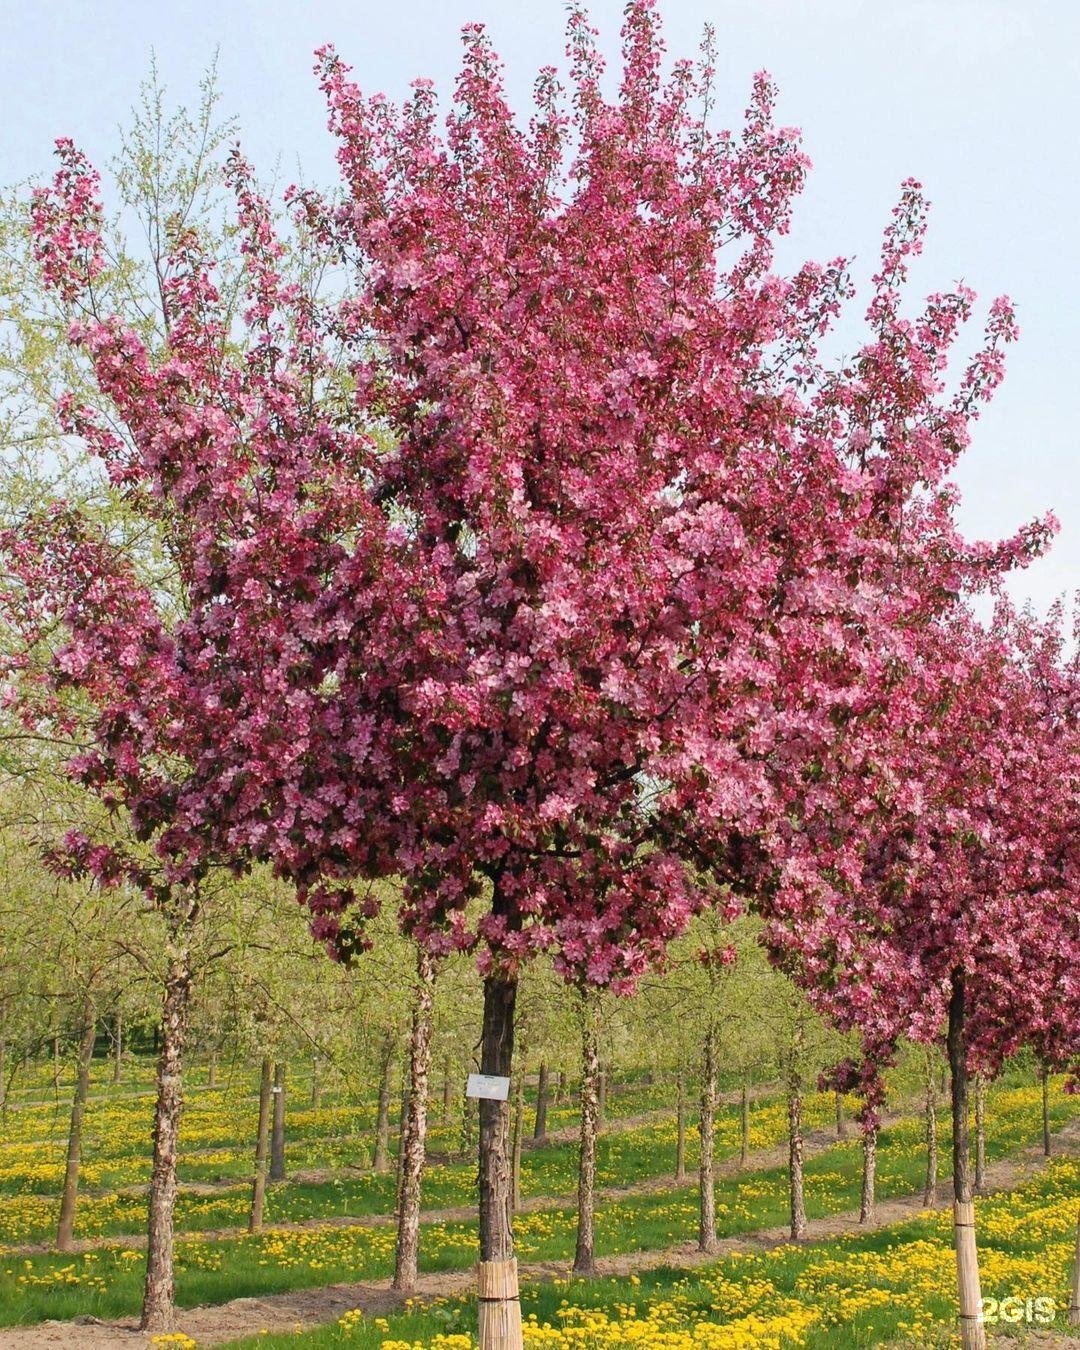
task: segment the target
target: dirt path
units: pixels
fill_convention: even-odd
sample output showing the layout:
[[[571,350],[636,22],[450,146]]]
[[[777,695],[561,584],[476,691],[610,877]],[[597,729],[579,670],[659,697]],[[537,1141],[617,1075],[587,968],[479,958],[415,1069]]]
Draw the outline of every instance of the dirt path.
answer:
[[[263,1331],[290,1332],[332,1321],[357,1307],[372,1317],[399,1310],[406,1296],[390,1289],[388,1280],[356,1284],[341,1284],[235,1300],[180,1311],[178,1325],[203,1348]],[[151,1343],[131,1319],[108,1322],[79,1318],[73,1322],[51,1322],[0,1331],[0,1350],[42,1350],[63,1347],[80,1350],[141,1350]],[[719,1257],[749,1250],[767,1251],[791,1241],[786,1227],[775,1227],[720,1240],[716,1253],[701,1253],[692,1241],[659,1251],[636,1252],[597,1259],[598,1276],[622,1278],[641,1271],[658,1268],[690,1269],[711,1263]],[[855,1210],[808,1221],[808,1243],[889,1226],[912,1218],[923,1209],[921,1193],[880,1202],[869,1225],[860,1225]],[[1031,1148],[1019,1154],[987,1165],[987,1190],[1009,1191],[1036,1174],[1047,1164],[1039,1148]],[[419,1302],[469,1292],[476,1280],[473,1270],[423,1275],[410,1298]],[[522,1278],[533,1282],[569,1276],[570,1261],[525,1264],[521,1269]],[[1077,1117],[1055,1136],[1058,1156],[1080,1152],[1080,1121]],[[1080,1337],[1033,1333],[1027,1340],[1047,1349],[1080,1345]],[[990,1336],[991,1343],[1016,1344],[1016,1340]]]

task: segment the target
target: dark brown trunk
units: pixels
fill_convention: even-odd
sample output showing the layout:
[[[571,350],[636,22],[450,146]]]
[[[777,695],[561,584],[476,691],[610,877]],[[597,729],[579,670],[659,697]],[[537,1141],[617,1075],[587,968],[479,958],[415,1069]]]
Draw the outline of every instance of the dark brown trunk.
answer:
[[[803,1042],[803,1026],[799,1022],[794,1030],[788,1070],[789,1169],[790,1215],[790,1231],[792,1240],[800,1241],[805,1238],[807,1230],[804,1192],[803,1161],[804,1150],[801,1123],[801,1105],[802,1079],[800,1059]]]
[[[394,1052],[394,1035],[392,1031],[388,1031],[385,1037],[381,1056],[373,1169],[377,1173],[384,1174],[390,1170],[389,1155],[389,1121],[391,1080]]]
[[[975,1074],[975,1124],[976,1128],[975,1151],[974,1190],[976,1194],[982,1194],[985,1188],[986,1174],[985,1096],[985,1084],[982,1074]]]
[[[273,1101],[269,1180],[273,1182],[282,1182],[286,1179],[285,1160],[286,1067],[285,1061],[277,1061],[274,1066],[274,1075],[272,1091]]]
[[[431,1070],[431,1050],[434,1022],[434,962],[426,951],[418,948],[409,1052],[409,1087],[405,1122],[400,1145],[398,1207],[398,1224],[393,1289],[409,1291],[415,1288],[418,1276],[420,1221],[423,1176],[426,1162],[428,1084]]]
[[[556,1101],[556,1106],[564,1106],[568,1100],[567,1077],[567,1073],[561,1069],[558,1074]]]
[[[677,1075],[677,1119],[676,1158],[675,1179],[677,1185],[686,1181],[686,1101],[685,1078],[684,1070],[681,1066]]]
[[[479,1217],[480,1259],[477,1272],[479,1350],[522,1350],[523,1338],[517,1268],[513,1238],[513,1190],[509,1138],[510,1112],[508,1100],[479,1099]],[[513,1074],[514,1022],[518,976],[512,971],[496,971],[485,977],[480,1067],[481,1074],[507,1079]],[[498,910],[500,898],[496,890],[495,905]]]
[[[1048,1086],[1049,1082],[1049,1068],[1047,1064],[1040,1065],[1041,1097],[1042,1140],[1044,1156],[1049,1158],[1051,1154],[1051,1142]]]
[[[272,1065],[270,1059],[263,1057],[261,1068],[254,1174],[248,1228],[249,1233],[259,1232],[262,1228],[267,1174],[267,1150],[272,1092]]]
[[[950,1002],[947,1044],[951,1076],[951,1097],[953,1144],[952,1151],[954,1194],[958,1201],[969,1202],[973,1193],[970,1162],[969,1109],[969,1084],[966,1060],[965,987],[963,974],[959,971],[954,977]]]
[[[716,1095],[716,1038],[715,1027],[710,1019],[704,1046],[699,1132],[700,1138],[699,1181],[699,1251],[714,1252],[717,1248],[714,1160],[714,1134]]]
[[[951,1076],[951,1094],[953,1149],[954,1235],[957,1262],[961,1340],[963,1350],[985,1350],[986,1340],[983,1316],[974,1221],[973,1191],[970,1158],[968,1075],[965,1018],[965,975],[961,969],[953,974],[949,1011],[947,1045]]]
[[[749,1150],[750,1108],[749,1078],[745,1077],[742,1084],[740,1100],[740,1167],[745,1168],[748,1162]]]
[[[313,1056],[311,1063],[312,1072],[310,1104],[312,1109],[319,1109],[321,1100],[320,1062],[318,1056]]]
[[[599,1122],[599,1098],[602,1076],[599,1065],[597,1012],[594,1000],[587,993],[582,995],[581,1011],[582,1023],[582,1073],[577,1219],[577,1231],[573,1272],[580,1277],[595,1276],[595,1210],[596,1144]]]
[[[514,1256],[512,1222],[512,1186],[510,1148],[510,1107],[508,1101],[481,1099],[479,1103],[479,1199],[480,1261],[507,1262]],[[512,1069],[517,978],[512,974],[492,974],[485,978],[480,1072],[486,1075],[510,1077]]]
[[[931,1051],[926,1051],[924,1111],[927,1154],[927,1166],[923,1200],[924,1206],[931,1207],[936,1203],[937,1191],[938,1164],[937,1105],[937,1083]]]
[[[82,1011],[82,1027],[78,1044],[76,1078],[70,1121],[65,1172],[57,1232],[57,1249],[61,1252],[70,1252],[72,1248],[81,1156],[83,1125],[96,1032],[95,1011],[92,995],[87,994]]]
[[[541,1062],[538,1079],[536,1110],[533,1133],[533,1139],[541,1144],[546,1138],[549,1089],[549,1081],[548,1070],[546,1062]]]
[[[180,912],[171,916],[166,954],[166,969],[160,1029],[152,1172],[149,1192],[147,1260],[140,1328],[154,1334],[170,1333],[174,1328],[174,1272],[173,1249],[178,1139],[183,1105],[182,1067],[192,980],[190,952],[193,927],[197,916],[197,903],[193,900]]]
[[[863,1140],[863,1163],[859,1223],[868,1223],[873,1218],[876,1195],[876,1154],[878,1131],[876,1126],[864,1125],[862,1134]]]

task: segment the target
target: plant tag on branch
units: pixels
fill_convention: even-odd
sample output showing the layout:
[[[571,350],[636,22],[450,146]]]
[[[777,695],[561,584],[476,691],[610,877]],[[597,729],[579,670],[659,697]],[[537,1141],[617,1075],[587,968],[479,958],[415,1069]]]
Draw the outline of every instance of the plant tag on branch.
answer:
[[[467,1098],[474,1098],[505,1101],[509,1099],[510,1077],[486,1075],[482,1074],[470,1074],[467,1081],[466,1094]]]

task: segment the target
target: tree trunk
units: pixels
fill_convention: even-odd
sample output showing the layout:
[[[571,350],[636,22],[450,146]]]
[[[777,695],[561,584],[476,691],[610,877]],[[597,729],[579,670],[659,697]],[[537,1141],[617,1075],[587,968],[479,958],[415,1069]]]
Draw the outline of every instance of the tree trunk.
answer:
[[[394,1205],[394,1214],[400,1217],[405,1158],[406,1137],[409,1126],[411,1092],[407,1065],[403,1066],[399,1110],[398,1133],[398,1145],[395,1162]]]
[[[393,1289],[410,1292],[417,1284],[422,1184],[426,1161],[428,1086],[431,1069],[431,1050],[434,1025],[434,994],[435,968],[433,959],[424,949],[418,947],[416,977],[409,1048],[409,1088],[404,1128],[402,1132],[399,1163],[398,1222]]]
[[[6,1118],[7,1093],[8,1083],[7,1072],[8,1050],[8,1043],[6,1031],[6,1025],[0,1029],[0,1114]]]
[[[745,1168],[748,1162],[750,1113],[749,1098],[749,1080],[746,1076],[742,1082],[740,1105],[740,1167]]]
[[[181,912],[170,917],[166,971],[160,1027],[152,1173],[149,1192],[147,1260],[140,1329],[157,1335],[174,1330],[174,1292],[173,1239],[178,1138],[183,1104],[182,1067],[192,980],[190,953],[192,933],[197,914],[197,901],[190,901]]]
[[[267,1172],[267,1148],[272,1092],[272,1066],[269,1058],[262,1059],[255,1157],[255,1167],[248,1227],[249,1234],[257,1232],[262,1229]]]
[[[375,1146],[373,1160],[373,1171],[383,1175],[390,1170],[389,1161],[389,1120],[391,1080],[394,1052],[394,1036],[392,1031],[388,1031],[384,1039],[380,1067]]]
[[[686,1178],[686,1106],[685,1073],[681,1066],[677,1075],[677,1126],[675,1184],[685,1183]]]
[[[923,1200],[924,1206],[931,1207],[936,1203],[938,1168],[938,1143],[936,1110],[937,1106],[937,1083],[931,1051],[926,1051],[924,1108],[927,1154],[927,1166]]]
[[[803,1142],[801,1124],[801,1102],[802,1080],[799,1060],[803,1039],[803,1030],[800,1022],[794,1029],[788,1077],[789,1159],[790,1229],[792,1241],[800,1241],[805,1238],[807,1230],[804,1191],[803,1166]]]
[[[468,1158],[474,1147],[474,1126],[478,1110],[475,1100],[467,1096],[467,1081],[462,1090],[462,1105],[459,1154],[463,1159]]]
[[[597,1132],[602,1131],[605,1125],[609,1074],[606,1067],[599,1072],[597,1095]]]
[[[975,1194],[982,1194],[985,1188],[986,1154],[985,1115],[985,1082],[980,1072],[975,1077],[975,1122],[976,1126],[974,1188]]]
[[[545,1142],[547,1131],[547,1119],[549,1088],[548,1068],[546,1062],[542,1062],[539,1071],[536,1110],[533,1133],[533,1140],[539,1143]]]
[[[1073,1271],[1071,1287],[1071,1297],[1068,1315],[1068,1325],[1073,1326],[1080,1326],[1080,1218],[1078,1218]]]
[[[320,1062],[318,1056],[313,1056],[311,1062],[312,1071],[310,1104],[313,1111],[320,1108],[321,1100]]]
[[[447,1056],[444,1061],[443,1070],[443,1082],[441,1123],[444,1128],[448,1128],[450,1124],[453,1106],[453,1070],[451,1058]]]
[[[602,1077],[599,1065],[596,1005],[587,993],[583,993],[581,1010],[582,1022],[582,1075],[576,1247],[573,1273],[585,1278],[595,1276],[595,1200],[596,1144],[599,1121],[599,1094]]]
[[[78,1045],[76,1080],[71,1112],[65,1172],[57,1232],[57,1250],[64,1253],[72,1251],[81,1154],[83,1122],[88,1091],[96,1028],[95,1011],[92,995],[87,993],[82,1012],[82,1028]]]
[[[974,1211],[970,1156],[967,1051],[965,1027],[965,977],[962,969],[953,973],[949,1012],[947,1047],[952,1080],[951,1093],[953,1144],[954,1232],[958,1279],[959,1309],[962,1350],[985,1350],[986,1340],[983,1318],[974,1219]]]
[[[717,1248],[714,1165],[714,1132],[717,1085],[716,1080],[716,1036],[714,1023],[710,1020],[705,1035],[699,1127],[700,1141],[699,1176],[699,1251],[714,1252]]]
[[[524,1127],[524,1076],[523,1072],[516,1076],[512,1139],[512,1201],[515,1214],[520,1210],[521,1200],[521,1164]]]
[[[847,1123],[845,1113],[843,1095],[840,1090],[836,1090],[835,1095],[836,1136],[838,1140],[846,1140],[848,1136]]]
[[[877,1125],[863,1124],[863,1163],[859,1223],[867,1223],[872,1219],[875,1206],[876,1184],[876,1154],[878,1131]]]
[[[478,1273],[480,1350],[522,1350],[522,1332],[516,1261],[514,1255],[512,1216],[512,1182],[509,1143],[510,1110],[508,1101],[481,1099],[479,1103],[479,1219],[480,1259]],[[509,972],[491,973],[485,978],[480,1071],[487,1076],[510,1077],[512,1073],[517,975]]]
[[[123,1041],[123,1030],[122,1011],[118,1008],[115,1015],[114,1041],[113,1052],[113,1069],[112,1080],[114,1085],[119,1085],[121,1081]]]
[[[282,1182],[286,1179],[285,1160],[286,1065],[285,1061],[277,1061],[274,1066],[274,1074],[272,1092],[273,1101],[269,1180],[273,1182]]]
[[[208,1069],[207,1086],[210,1089],[215,1089],[217,1085],[218,1050],[216,1046],[211,1049]]]
[[[1049,1064],[1042,1064],[1040,1068],[1041,1091],[1042,1135],[1044,1157],[1051,1157],[1051,1144],[1048,1085],[1049,1079]]]
[[[561,1107],[566,1104],[568,1095],[567,1082],[567,1075],[565,1071],[559,1070],[558,1077],[556,1099],[556,1105]]]

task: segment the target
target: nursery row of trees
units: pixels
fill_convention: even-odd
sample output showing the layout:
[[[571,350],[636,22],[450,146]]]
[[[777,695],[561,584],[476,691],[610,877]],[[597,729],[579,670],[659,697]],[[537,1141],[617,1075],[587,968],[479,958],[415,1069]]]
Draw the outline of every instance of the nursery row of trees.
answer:
[[[854,1043],[818,1018],[795,986],[766,963],[752,925],[735,925],[739,956],[718,975],[704,959],[711,923],[703,918],[674,947],[665,970],[644,980],[632,1000],[590,991],[567,1000],[561,978],[542,960],[525,974],[514,1016],[518,1059],[512,1094],[512,1205],[519,1208],[522,1149],[547,1143],[549,1109],[575,1105],[581,1124],[575,1274],[595,1274],[593,1226],[597,1139],[605,1127],[609,1094],[651,1086],[677,1122],[673,1185],[687,1183],[687,1131],[698,1134],[699,1247],[717,1250],[714,1133],[720,1101],[738,1106],[740,1167],[750,1166],[750,1121],[761,1096],[781,1098],[787,1111],[791,1235],[796,1241],[807,1233],[803,1185],[803,1099],[808,1089],[834,1089],[836,1139],[853,1133],[840,1081]],[[272,945],[238,943],[195,969],[189,1054],[206,1089],[247,1087],[260,1060],[250,1231],[262,1228],[267,1183],[285,1181],[290,1113],[345,1099],[377,1105],[366,1152],[359,1147],[355,1163],[382,1174],[403,1166],[410,1141],[408,1100],[415,1091],[406,1063],[411,1021],[418,1011],[405,996],[415,955],[390,931],[348,971],[328,966],[319,953],[302,962],[295,901],[279,886],[263,887],[260,931],[271,935]],[[13,900],[30,881],[38,898],[52,890],[53,909],[37,913],[38,947],[6,941],[1,966],[5,1119],[9,1087],[19,1107],[41,1100],[43,1063],[53,1070],[49,1096],[61,1110],[60,1083],[71,1109],[66,1172],[58,1203],[57,1250],[73,1251],[83,1126],[95,1047],[114,1088],[140,1087],[142,1058],[124,1047],[155,1034],[160,975],[132,941],[132,926],[154,918],[131,907],[110,915],[100,906],[83,910],[94,891],[78,883],[50,882],[33,858],[24,858],[7,889]],[[471,961],[457,957],[440,972],[430,1008],[434,1065],[426,1108],[442,1131],[440,1158],[465,1160],[476,1136],[476,1103],[461,1093],[482,1010]],[[907,1045],[890,1080],[891,1111],[922,1110],[926,1149],[925,1204],[938,1199],[938,1109],[948,1087],[947,1063],[935,1049]],[[874,1217],[878,1115],[861,1102],[854,1121],[864,1145],[860,1222]],[[419,1232],[399,1231],[396,1266],[399,1288],[412,1289],[418,1276]],[[976,1077],[975,1191],[983,1188],[986,1160],[985,1079]],[[16,940],[29,908],[24,899],[4,913],[0,932]],[[1034,1064],[1043,1086],[1042,1135],[1047,1157],[1051,1147],[1046,1064]],[[76,918],[78,943],[56,953],[42,948]],[[88,949],[100,956],[89,968],[75,952]]]
[[[158,918],[163,1005],[145,1326],[171,1324],[170,1222],[182,1063],[196,949],[217,889],[263,865],[296,890],[318,939],[344,961],[361,952],[386,907],[417,952],[400,1212],[403,1236],[415,1222],[423,1163],[433,981],[453,952],[475,952],[483,979],[480,1070],[510,1077],[520,973],[541,953],[578,989],[629,993],[697,914],[756,914],[768,950],[824,1017],[859,1041],[836,1085],[858,1089],[871,1127],[900,1038],[947,1045],[952,1083],[956,1236],[964,1345],[982,1345],[967,1128],[969,1081],[1024,1045],[1061,1067],[1078,1046],[1077,671],[1060,610],[1043,623],[1000,599],[1000,578],[1045,550],[1052,517],[992,545],[962,537],[951,476],[1017,332],[1008,300],[992,302],[982,342],[953,375],[948,362],[976,300],[962,285],[906,312],[905,279],[925,237],[927,202],[916,181],[902,185],[859,334],[845,259],[778,274],[774,255],[809,167],[794,132],[773,121],[774,87],[759,75],[739,136],[712,129],[713,52],[667,71],[653,2],[629,0],[618,89],[608,96],[594,33],[576,6],[568,21],[569,98],[552,70],[539,75],[533,120],[517,126],[485,33],[471,26],[445,132],[426,81],[399,107],[362,93],[332,48],[316,54],[343,178],[337,194],[291,190],[279,218],[238,151],[226,156],[209,95],[195,127],[152,104],[125,149],[116,186],[148,244],[136,258],[103,208],[99,176],[69,140],[51,186],[36,190],[8,317],[12,467],[2,547],[11,750],[28,776],[62,763],[69,784],[38,815],[74,814],[47,847],[59,874],[137,893]],[[513,1248],[510,1103],[484,1099],[479,1105],[481,1344],[521,1344]],[[702,959],[719,977],[733,950],[721,927]],[[993,620],[980,623],[972,599],[996,596]],[[596,1111],[586,1082],[583,1153]]]

